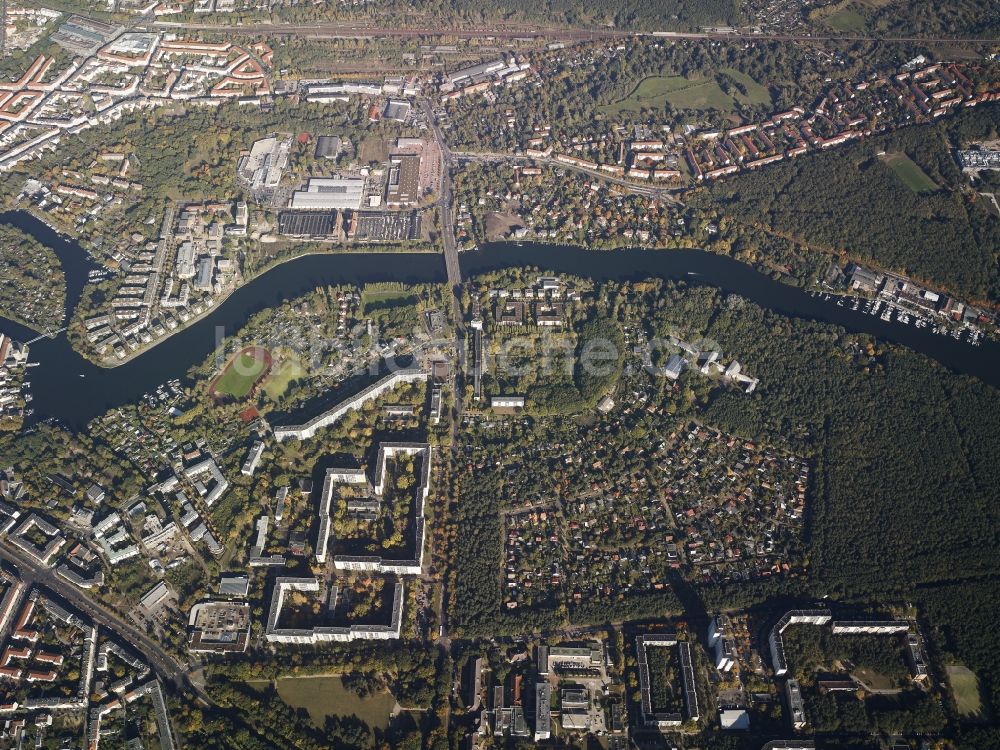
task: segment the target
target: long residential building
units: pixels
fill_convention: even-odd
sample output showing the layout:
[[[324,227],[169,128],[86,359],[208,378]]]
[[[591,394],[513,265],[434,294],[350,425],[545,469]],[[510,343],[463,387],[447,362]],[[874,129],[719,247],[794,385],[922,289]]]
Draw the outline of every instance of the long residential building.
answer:
[[[427,382],[428,372],[418,368],[407,368],[395,371],[349,398],[303,424],[282,426],[274,428],[274,434],[277,440],[281,441],[291,438],[302,440],[312,438],[318,430],[335,423],[351,410],[357,409],[369,401],[378,397],[402,383]]]
[[[394,589],[392,609],[388,625],[319,626],[312,628],[281,628],[279,624],[286,594],[293,591],[315,593],[320,591],[320,582],[318,578],[278,577],[272,595],[265,632],[265,639],[273,643],[314,644],[326,642],[348,642],[356,640],[383,640],[398,639],[401,633],[404,590],[402,581],[397,581]],[[336,590],[330,596],[330,609],[334,608],[336,601]]]

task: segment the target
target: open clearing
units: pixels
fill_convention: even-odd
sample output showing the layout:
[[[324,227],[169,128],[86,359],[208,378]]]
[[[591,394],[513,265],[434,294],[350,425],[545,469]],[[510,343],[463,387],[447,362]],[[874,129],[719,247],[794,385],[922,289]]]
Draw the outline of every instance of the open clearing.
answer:
[[[715,79],[686,78],[679,76],[654,76],[643,79],[624,100],[600,107],[604,113],[638,112],[645,108],[662,108],[666,102],[676,109],[709,109],[726,111],[734,108],[736,104],[733,98],[724,92]]]
[[[938,187],[936,183],[914,162],[905,153],[893,152],[882,157],[883,163],[890,167],[893,171],[913,193],[925,193],[935,191]]]
[[[389,726],[391,713],[396,702],[392,695],[385,691],[375,692],[363,698],[345,686],[340,675],[281,677],[276,680],[276,689],[281,699],[291,707],[306,709],[314,726],[323,727],[327,716],[345,717],[355,715],[371,727],[384,730]],[[264,688],[270,683],[265,680],[247,682],[251,687]]]
[[[273,401],[278,399],[286,392],[291,381],[298,379],[306,375],[306,371],[295,357],[289,357],[281,361],[278,365],[274,367],[264,387],[264,391],[268,398]]]
[[[856,10],[850,7],[846,7],[832,14],[825,19],[825,22],[832,30],[845,33],[854,32],[861,32],[865,30],[866,24],[864,16]]]
[[[866,667],[859,667],[852,672],[852,675],[858,679],[873,691],[895,691],[898,687],[892,679],[876,671]]]
[[[365,314],[376,309],[385,309],[405,305],[416,304],[417,298],[407,290],[390,288],[385,289],[377,287],[364,287],[361,296],[362,308]]]
[[[385,138],[370,137],[363,140],[358,147],[358,160],[363,164],[374,162],[383,162],[388,160],[388,146]]]
[[[946,667],[947,676],[957,705],[957,709],[960,715],[967,716],[978,715],[982,709],[982,705],[977,678],[974,672],[962,665],[951,665]]]
[[[217,396],[227,396],[238,399],[245,397],[253,387],[266,373],[271,364],[271,355],[267,350],[261,347],[248,347],[235,355],[226,365],[221,373],[211,385],[210,392]]]
[[[491,212],[485,217],[487,241],[499,241],[508,237],[512,230],[524,225],[517,216],[509,212],[503,213]]]
[[[736,95],[738,99],[747,104],[754,105],[768,105],[772,103],[772,98],[768,88],[757,81],[747,74],[732,68],[724,68],[721,72],[723,75],[741,86],[746,90],[746,94],[738,93]]]
[[[852,2],[852,0],[841,0],[832,4],[813,9],[809,14],[810,21],[821,22],[833,31],[844,33],[856,33],[865,31],[867,22],[863,11],[866,7],[876,9],[886,4],[887,0],[861,0],[861,2]]]

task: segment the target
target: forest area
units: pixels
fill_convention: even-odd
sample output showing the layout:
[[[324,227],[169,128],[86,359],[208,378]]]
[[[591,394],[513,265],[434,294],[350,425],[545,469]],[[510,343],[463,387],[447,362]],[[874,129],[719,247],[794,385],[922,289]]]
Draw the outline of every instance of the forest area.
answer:
[[[608,26],[644,29],[661,27],[667,24],[691,29],[706,25],[739,23],[742,17],[739,0],[653,0],[649,2],[635,2],[631,0],[615,0],[594,4],[582,4],[568,0],[547,0],[541,3],[524,0],[426,0],[405,3],[396,0],[389,11],[425,14],[440,18],[456,17],[471,22],[480,22],[501,19],[511,22],[538,22],[568,24],[579,26]]]
[[[995,503],[995,488],[1000,482],[1000,436],[985,415],[1000,412],[1000,392],[972,378],[953,374],[924,356],[825,324],[788,318],[716,290],[650,282],[650,335],[681,330],[706,336],[761,380],[752,396],[727,388],[710,388],[692,375],[682,375],[677,391],[663,391],[663,405],[679,418],[685,414],[744,438],[780,444],[809,458],[814,469],[805,529],[807,574],[718,586],[696,585],[707,609],[752,606],[776,596],[823,597],[866,605],[886,601],[915,602],[928,623],[938,655],[961,659],[984,676],[987,700],[996,703],[998,661],[984,639],[992,627],[991,605],[1000,595],[994,551],[1000,512]],[[501,609],[499,562],[502,552],[501,498],[531,498],[536,485],[529,479],[512,486],[506,470],[480,467],[471,486],[463,488],[457,514],[462,533],[456,543],[453,620],[468,630],[551,627],[557,611],[536,610],[515,616]],[[615,449],[624,456],[648,431],[635,429]],[[494,440],[548,444],[524,430]],[[598,621],[612,612],[595,601],[582,620]],[[957,594],[972,601],[962,612],[948,610],[948,599]]]
[[[745,174],[719,183],[690,198],[694,205],[718,207],[735,221],[754,228],[759,227],[817,250],[834,252],[924,281],[961,297],[995,303],[1000,300],[1000,268],[996,262],[1000,242],[1000,218],[990,202],[975,194],[955,161],[953,150],[975,142],[995,138],[1000,130],[1000,107],[992,106],[964,112],[948,122],[908,128],[858,144],[774,165],[763,171]],[[884,153],[905,153],[938,187],[929,193],[909,190],[879,155]]]

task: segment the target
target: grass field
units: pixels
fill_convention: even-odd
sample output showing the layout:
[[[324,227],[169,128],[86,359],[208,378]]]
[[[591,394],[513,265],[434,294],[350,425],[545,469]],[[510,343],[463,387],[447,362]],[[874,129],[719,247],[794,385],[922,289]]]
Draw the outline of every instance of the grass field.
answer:
[[[852,0],[839,0],[841,1],[813,9],[809,14],[809,18],[813,23],[825,25],[830,30],[843,33],[858,33],[866,30],[866,20],[864,15],[861,11],[861,7],[877,8],[884,4],[887,0],[872,0],[856,2]]]
[[[913,193],[925,193],[935,191],[938,187],[936,183],[914,162],[905,153],[894,152],[885,155],[882,159]]]
[[[737,97],[746,104],[755,105],[760,105],[771,104],[772,98],[770,93],[767,87],[761,84],[745,73],[731,68],[725,68],[720,72],[733,81],[738,83],[746,89],[747,95],[737,94]]]
[[[241,351],[228,362],[221,373],[211,386],[211,390],[214,395],[239,399],[245,397],[270,366],[271,362],[271,357],[268,351],[260,347],[251,347]]]
[[[418,301],[408,290],[394,289],[364,288],[361,294],[362,309],[366,312],[375,309],[382,309],[405,305],[414,304]]]
[[[974,672],[962,665],[951,665],[946,667],[947,677],[956,701],[958,711],[960,715],[967,716],[978,715],[982,709],[982,705],[977,678]]]
[[[847,7],[837,11],[826,18],[825,22],[832,30],[845,33],[856,32],[861,32],[865,30],[866,24],[864,16],[856,10],[850,7]]]
[[[277,400],[285,393],[291,381],[303,377],[307,372],[297,359],[293,358],[282,359],[279,364],[273,368],[264,386],[264,392],[270,400]]]
[[[682,76],[654,76],[642,80],[624,100],[600,107],[605,113],[638,112],[644,108],[662,108],[666,102],[676,109],[701,109],[730,110],[734,108],[736,102],[722,90],[715,79],[689,79]]]
[[[373,728],[386,729],[390,722],[390,714],[396,702],[390,693],[383,691],[361,698],[353,691],[345,687],[339,675],[326,675],[278,678],[277,683],[277,692],[284,702],[293,707],[305,709],[316,726],[322,727],[327,716],[348,716],[355,715]],[[251,681],[250,686],[261,687],[267,685],[267,681]]]
[[[893,690],[898,687],[892,679],[878,672],[867,667],[861,667],[854,670],[852,674],[870,688],[874,690],[883,691]]]

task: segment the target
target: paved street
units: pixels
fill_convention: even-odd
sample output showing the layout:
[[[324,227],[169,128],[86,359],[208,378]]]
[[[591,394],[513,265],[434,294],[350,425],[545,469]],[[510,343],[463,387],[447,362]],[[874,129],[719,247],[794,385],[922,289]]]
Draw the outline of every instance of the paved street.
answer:
[[[74,608],[90,618],[97,624],[116,634],[122,642],[130,646],[140,653],[161,679],[180,687],[185,686],[187,665],[182,664],[146,635],[114,613],[93,601],[73,585],[57,576],[54,569],[42,567],[3,540],[0,544],[0,558],[15,566],[19,571],[21,579],[29,586],[38,585],[58,595]]]
[[[429,99],[420,99],[420,106],[432,129],[441,154],[442,164],[437,203],[441,214],[442,241],[449,284],[455,289],[460,285],[462,281],[457,249],[455,241],[453,209],[453,185],[451,172],[455,165],[455,160],[434,114]]]
[[[493,152],[456,152],[451,153],[453,159],[466,162],[489,163],[507,162],[517,164],[543,163],[551,167],[573,171],[622,187],[630,193],[668,201],[679,205],[683,205],[672,193],[686,188],[672,188],[640,185],[622,178],[582,167],[561,162],[552,158],[538,157],[531,157],[516,154]]]

